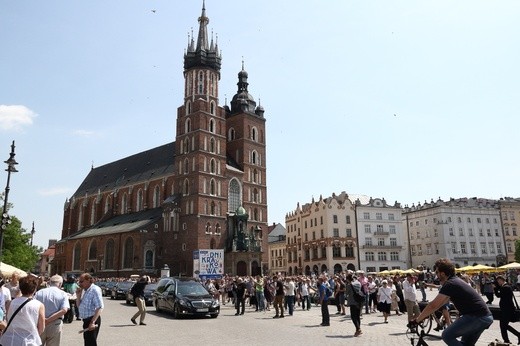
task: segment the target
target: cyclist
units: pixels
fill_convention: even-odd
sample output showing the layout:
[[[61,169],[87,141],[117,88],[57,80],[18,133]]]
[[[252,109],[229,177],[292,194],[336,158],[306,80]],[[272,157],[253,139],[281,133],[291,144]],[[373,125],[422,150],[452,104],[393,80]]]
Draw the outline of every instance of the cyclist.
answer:
[[[448,345],[475,345],[483,331],[488,328],[493,322],[493,317],[488,307],[480,295],[469,285],[455,275],[455,267],[447,258],[441,258],[435,262],[436,273],[440,281],[441,287],[439,293],[434,300],[427,305],[413,323],[419,323],[451,300],[459,312],[461,316],[442,332],[442,340]],[[456,339],[461,336],[460,342]]]

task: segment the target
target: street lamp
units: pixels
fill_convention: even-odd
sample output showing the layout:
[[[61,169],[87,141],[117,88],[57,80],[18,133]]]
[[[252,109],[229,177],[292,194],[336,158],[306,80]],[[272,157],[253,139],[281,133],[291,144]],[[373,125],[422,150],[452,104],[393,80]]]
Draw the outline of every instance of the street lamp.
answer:
[[[2,256],[3,244],[3,239],[4,233],[7,228],[8,224],[10,224],[11,220],[7,210],[8,202],[8,196],[10,189],[9,185],[10,183],[10,177],[11,173],[15,173],[19,171],[14,166],[18,164],[15,159],[15,141],[13,140],[11,147],[11,151],[10,156],[8,160],[4,161],[7,165],[6,171],[8,172],[7,181],[4,197],[4,204],[2,214],[2,221],[0,229],[0,260]]]

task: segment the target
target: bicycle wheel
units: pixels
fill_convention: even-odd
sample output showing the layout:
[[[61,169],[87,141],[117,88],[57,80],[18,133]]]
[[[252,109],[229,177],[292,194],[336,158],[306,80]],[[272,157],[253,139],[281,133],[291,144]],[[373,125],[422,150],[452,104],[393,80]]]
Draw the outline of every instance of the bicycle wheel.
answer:
[[[430,315],[420,323],[419,324],[418,328],[416,328],[416,334],[420,336],[421,331],[424,330],[424,334],[428,334],[430,331],[432,327],[433,321],[433,317]]]

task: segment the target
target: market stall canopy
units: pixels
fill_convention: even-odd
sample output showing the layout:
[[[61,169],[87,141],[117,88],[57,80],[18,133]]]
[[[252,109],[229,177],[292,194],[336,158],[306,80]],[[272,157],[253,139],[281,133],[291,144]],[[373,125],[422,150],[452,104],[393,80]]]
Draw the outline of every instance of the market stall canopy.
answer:
[[[401,274],[417,274],[421,272],[421,271],[414,268],[409,268],[409,269],[402,271]]]
[[[498,271],[497,268],[479,264],[477,265],[473,266],[468,270],[465,272],[471,274],[482,272],[494,272]]]
[[[18,272],[20,276],[20,277],[24,277],[28,274],[24,271],[18,268],[8,264],[1,262],[0,263],[0,275],[4,277],[9,278],[13,273]]]
[[[507,270],[510,269],[520,269],[520,263],[514,262],[507,264],[499,267],[499,269]]]

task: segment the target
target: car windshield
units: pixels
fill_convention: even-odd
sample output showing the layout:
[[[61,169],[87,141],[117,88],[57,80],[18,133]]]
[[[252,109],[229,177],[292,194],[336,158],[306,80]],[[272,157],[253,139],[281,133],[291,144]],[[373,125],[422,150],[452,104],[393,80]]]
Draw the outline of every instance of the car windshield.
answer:
[[[146,285],[145,288],[146,291],[153,291],[157,288],[157,284],[156,283],[153,283]]]
[[[178,281],[177,293],[183,295],[207,295],[208,293],[206,289],[199,283],[194,281]]]
[[[133,282],[122,282],[124,283],[120,283],[118,286],[118,288],[124,289],[126,288],[130,288],[133,284]]]

